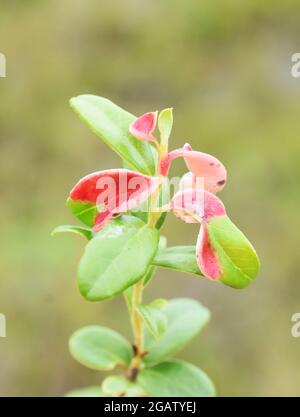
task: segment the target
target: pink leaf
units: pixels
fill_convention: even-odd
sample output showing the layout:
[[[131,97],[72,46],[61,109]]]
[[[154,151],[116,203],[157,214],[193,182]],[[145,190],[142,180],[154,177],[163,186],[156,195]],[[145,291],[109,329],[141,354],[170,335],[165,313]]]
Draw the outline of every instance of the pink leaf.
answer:
[[[129,129],[131,134],[136,138],[141,140],[144,141],[152,141],[152,142],[156,140],[152,134],[155,129],[156,125],[157,117],[157,112],[148,112],[138,118],[131,124]]]
[[[179,189],[182,191],[190,189],[204,189],[204,182],[203,178],[197,177],[191,172],[188,172],[182,176],[179,183]]]
[[[96,232],[102,229],[113,217],[113,213],[108,210],[104,210],[106,211],[101,212],[100,211],[96,217],[95,222],[93,228],[94,231]]]
[[[185,144],[183,148],[175,150],[169,153],[161,162],[160,168],[162,175],[167,176],[170,168],[171,162],[178,157],[183,157],[189,170],[198,178],[203,178],[204,189],[213,193],[216,193],[222,190],[225,185],[227,177],[226,169],[220,161],[211,155],[201,152],[193,151],[189,144]]]
[[[200,223],[203,221],[208,221],[212,217],[220,216],[226,214],[225,208],[222,202],[213,194],[204,190],[198,189],[185,189],[187,190],[180,191],[174,195],[171,201],[171,208],[174,212],[175,215],[187,223]]]
[[[216,280],[221,274],[221,270],[215,253],[213,248],[210,243],[206,226],[205,224],[201,224],[200,230],[197,241],[196,250],[196,257],[198,265],[204,276],[211,279]]]

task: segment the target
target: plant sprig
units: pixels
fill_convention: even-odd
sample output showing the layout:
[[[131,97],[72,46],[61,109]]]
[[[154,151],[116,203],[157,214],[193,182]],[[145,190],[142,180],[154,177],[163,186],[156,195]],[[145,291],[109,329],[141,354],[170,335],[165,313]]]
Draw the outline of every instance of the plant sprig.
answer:
[[[202,330],[210,318],[210,312],[197,301],[185,298],[168,300],[157,299],[148,304],[143,303],[143,293],[158,267],[189,273],[237,288],[243,288],[249,285],[259,271],[259,260],[253,246],[229,218],[223,204],[216,194],[224,188],[227,178],[226,169],[220,161],[211,155],[193,150],[188,143],[181,148],[169,152],[169,141],[173,124],[173,109],[165,109],[160,112],[149,112],[137,118],[105,98],[88,95],[72,98],[71,106],[80,117],[123,160],[123,168],[95,172],[81,179],[71,190],[68,200],[68,208],[85,226],[61,225],[52,232],[72,232],[84,236],[88,241],[78,269],[78,284],[81,295],[88,301],[102,301],[123,294],[126,300],[133,332],[132,344],[114,330],[98,326],[88,326],[76,331],[70,340],[70,351],[73,357],[83,365],[95,370],[111,371],[118,367],[122,369],[122,375],[111,375],[104,379],[101,386],[72,391],[67,396],[214,396],[215,389],[209,377],[200,369],[186,362],[169,358],[178,352]],[[185,222],[198,224],[200,230],[196,246],[167,247],[166,239],[160,232],[168,210]],[[184,158],[188,171],[181,179],[179,189],[165,205],[161,203],[171,164],[177,158]],[[157,126],[159,133],[158,138],[155,132]]]

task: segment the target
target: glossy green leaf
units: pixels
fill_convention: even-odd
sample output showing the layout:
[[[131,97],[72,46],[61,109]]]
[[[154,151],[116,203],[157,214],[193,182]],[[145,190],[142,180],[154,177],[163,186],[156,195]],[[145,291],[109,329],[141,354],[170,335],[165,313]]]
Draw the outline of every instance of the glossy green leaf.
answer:
[[[150,265],[144,277],[144,286],[148,285],[155,273],[157,267]],[[125,299],[128,306],[130,309],[132,306],[132,300],[133,286],[130,286],[124,293]],[[167,239],[165,236],[161,235],[159,240],[159,244],[158,248],[162,248],[166,247],[167,243]]]
[[[154,275],[156,270],[156,267],[151,265],[150,267],[149,267],[144,279],[144,286],[145,286],[150,282]]]
[[[202,275],[200,270],[197,264],[196,257],[196,250],[195,246],[174,246],[176,247],[171,247],[160,249],[157,253],[152,263],[153,265],[158,266],[164,268],[168,268],[173,269],[178,271],[190,273],[198,275]]]
[[[88,387],[80,389],[73,390],[64,395],[66,396],[64,397],[107,397],[110,395],[105,394],[99,386],[90,386],[92,387]]]
[[[159,230],[161,229],[165,221],[167,216],[167,212],[163,212],[158,219],[156,224],[155,227]]]
[[[90,228],[72,225],[60,225],[53,230],[51,234],[52,236],[58,233],[70,232],[73,233],[83,236],[89,240],[91,240],[94,235],[93,231]]]
[[[128,213],[129,214],[139,218],[140,219],[145,223],[149,222],[148,221],[148,213],[147,211],[150,205],[149,200],[150,199],[148,199],[136,209],[133,210]],[[160,230],[164,223],[167,215],[167,212],[163,212],[159,217],[155,225],[156,230]],[[141,209],[144,205],[145,209]]]
[[[75,332],[70,339],[69,344],[70,351],[73,357],[79,362],[89,368],[96,370],[112,370],[116,365],[127,366],[130,362],[132,358],[132,349],[130,344],[123,336],[111,329],[99,326],[87,326]]]
[[[148,285],[155,273],[156,269],[156,267],[152,265],[148,268],[148,271],[144,279],[144,286]],[[159,240],[159,244],[158,248],[159,250],[165,248],[167,244],[167,239],[165,236],[161,235]]]
[[[187,362],[176,360],[167,361],[157,364],[156,366],[144,369],[139,375],[137,381],[144,389],[147,393],[147,395],[157,397],[210,397],[215,396],[215,389],[213,384],[209,377],[199,368]]]
[[[243,288],[249,285],[256,276],[260,267],[259,259],[252,245],[245,236],[231,221],[227,216],[221,216],[213,219],[207,224],[207,228],[210,242],[216,254],[222,273],[219,280],[225,284],[235,288]]]
[[[148,304],[141,304],[136,307],[145,324],[148,329],[153,335],[158,340],[165,332],[167,328],[168,322],[167,315],[162,311],[163,306],[167,303],[166,300],[158,299]]]
[[[158,119],[158,126],[160,133],[161,139],[161,143],[162,145],[167,147],[169,138],[172,130],[173,122],[173,109],[171,108],[166,108],[160,112]]]
[[[132,382],[126,378],[122,376],[118,376],[110,376],[105,379],[102,384],[102,391],[110,396],[119,397],[138,397],[145,396],[145,392],[143,388],[136,383]]]
[[[140,219],[141,220],[146,224],[148,221],[148,212],[139,210],[134,210],[127,213],[129,214]]]
[[[99,212],[96,204],[78,201],[68,198],[67,201],[67,206],[70,210],[81,222],[90,227],[94,227],[95,220]]]
[[[158,232],[155,228],[150,228],[137,218],[132,216],[121,216],[123,217],[112,221],[102,230],[87,244],[85,252],[80,263],[78,277],[79,288],[82,295],[87,299],[91,301],[97,301],[110,298],[122,292],[127,288],[135,283],[144,276],[157,250],[158,244]]]
[[[147,331],[145,342],[145,348],[148,353],[144,358],[144,362],[148,364],[156,363],[177,353],[197,335],[207,323],[210,317],[210,312],[198,302],[196,300],[185,298],[177,298],[169,301],[162,309],[163,313],[167,316],[168,322],[167,330],[157,342]]]
[[[134,170],[149,175],[155,175],[156,150],[149,143],[140,141],[132,136],[129,132],[129,126],[135,119],[135,117],[112,102],[105,98],[92,95],[81,95],[70,100],[70,104],[73,109],[88,126],[110,146],[112,150],[116,152],[123,160],[127,161]]]
[[[128,309],[131,309],[132,307],[133,288],[135,287],[131,286],[125,290],[123,294],[127,305]]]

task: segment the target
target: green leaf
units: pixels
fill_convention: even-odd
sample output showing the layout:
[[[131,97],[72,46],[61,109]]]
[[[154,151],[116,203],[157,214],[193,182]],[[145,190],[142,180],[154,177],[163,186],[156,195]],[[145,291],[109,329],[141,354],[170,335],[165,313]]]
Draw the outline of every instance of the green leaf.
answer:
[[[124,293],[125,302],[126,302],[128,309],[131,309],[132,307],[133,288],[133,286],[131,286],[125,290]]]
[[[148,199],[137,208],[129,212],[128,214],[132,215],[140,219],[145,223],[149,222],[148,221],[148,213],[147,211],[150,206],[149,202],[151,197],[148,198],[150,199]],[[163,212],[158,219],[154,227],[158,230],[160,230],[164,223],[167,215],[167,212]],[[141,207],[145,207],[144,209]]]
[[[147,175],[154,175],[156,168],[156,150],[149,143],[140,141],[132,136],[129,132],[129,127],[136,117],[129,113],[105,98],[92,95],[81,95],[70,100],[70,104],[73,109],[80,117],[96,134],[102,138],[104,142],[124,160],[128,162],[133,169]]]
[[[136,307],[145,324],[148,329],[153,335],[158,340],[165,332],[167,328],[168,321],[167,317],[162,310],[162,307],[166,304],[166,300],[161,299],[157,299],[149,304],[141,304]]]
[[[158,232],[155,228],[150,228],[137,218],[130,216],[122,216],[122,218],[111,221],[106,227],[96,234],[96,235],[87,245],[79,266],[78,281],[81,294],[87,299],[91,301],[98,301],[113,297],[138,281],[144,276],[157,250],[158,244]]]
[[[144,277],[144,286],[148,285],[154,274],[156,270],[156,267],[150,265]],[[132,306],[132,300],[133,288],[132,286],[128,288],[127,288],[124,294],[125,299],[128,306],[130,309]],[[164,248],[167,244],[167,239],[165,236],[161,235],[159,241],[158,249],[159,248]]]
[[[99,370],[112,370],[116,365],[128,366],[132,358],[132,348],[128,341],[118,333],[111,329],[99,326],[87,326],[75,332],[70,339],[69,346],[71,354],[76,360],[90,369]]]
[[[144,369],[138,376],[137,381],[145,390],[149,396],[160,397],[210,397],[215,396],[215,389],[213,384],[207,375],[202,370],[195,366],[186,362],[177,360],[163,362],[153,367]]]
[[[153,277],[156,270],[156,267],[154,266],[150,266],[148,269],[148,271],[144,279],[144,286],[148,285],[151,280]],[[167,243],[167,239],[165,236],[161,235],[160,237],[158,249],[162,249],[166,247]]]
[[[151,265],[150,267],[149,267],[144,279],[144,286],[146,286],[150,281],[153,277],[156,270],[156,267],[155,267]]]
[[[171,108],[166,108],[160,112],[158,119],[158,127],[160,132],[161,138],[161,143],[162,145],[167,147],[169,138],[172,130],[173,122],[173,109]]]
[[[92,230],[90,228],[77,226],[73,225],[60,225],[53,230],[51,234],[52,236],[58,233],[69,232],[81,235],[85,237],[89,240],[90,240],[93,238],[94,234]]]
[[[67,206],[70,210],[81,222],[90,227],[93,227],[96,218],[99,212],[96,204],[92,203],[83,202],[75,200],[68,198],[67,201]]]
[[[227,216],[220,216],[213,219],[207,224],[207,228],[210,241],[219,262],[222,274],[219,280],[225,284],[235,288],[244,288],[250,284],[257,274],[260,268],[260,262],[254,248],[245,236],[231,221]]]
[[[165,248],[159,250],[151,264],[164,268],[168,268],[183,272],[191,273],[193,274],[202,275],[202,274],[197,264],[196,257],[196,250],[195,246],[177,246],[173,247]]]
[[[155,226],[158,230],[160,230],[164,223],[167,216],[167,212],[163,212],[160,216]]]
[[[157,341],[148,333],[146,333],[145,344],[145,350],[149,352],[144,358],[144,362],[147,364],[151,364],[156,363],[175,354],[183,348],[187,344],[201,331],[208,321],[210,317],[209,310],[204,307],[198,302],[192,299],[184,298],[172,299],[162,308],[162,312],[167,316],[168,322],[168,326],[166,331],[161,338]]]
[[[146,224],[148,221],[148,213],[145,211],[137,210],[133,210],[128,213],[129,214],[140,219],[141,220]]]
[[[83,388],[81,389],[73,390],[64,395],[66,396],[64,397],[108,397],[108,395],[104,393],[100,387],[96,386],[92,386],[90,387]]]
[[[103,392],[111,396],[118,397],[122,396],[123,397],[138,397],[145,396],[145,392],[142,387],[135,383],[122,376],[118,376],[110,376],[105,379],[102,384],[102,388]]]

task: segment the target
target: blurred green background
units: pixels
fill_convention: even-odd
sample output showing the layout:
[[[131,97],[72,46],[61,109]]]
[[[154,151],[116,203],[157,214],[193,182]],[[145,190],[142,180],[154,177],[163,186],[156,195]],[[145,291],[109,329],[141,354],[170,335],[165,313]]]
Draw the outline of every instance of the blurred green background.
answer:
[[[7,317],[7,338],[0,340],[0,395],[61,395],[69,389],[100,383],[102,375],[77,364],[68,354],[68,337],[79,327],[90,324],[109,325],[131,338],[125,305],[121,296],[111,301],[95,304],[86,302],[79,294],[75,282],[77,265],[85,243],[80,237],[69,235],[50,236],[51,230],[59,224],[76,222],[65,207],[65,199],[70,189],[80,177],[95,170],[120,166],[120,160],[72,112],[68,105],[69,98],[84,92],[108,97],[134,114],[174,106],[175,122],[171,147],[178,147],[188,140],[195,148],[216,155],[228,168],[229,181],[221,195],[230,216],[256,246],[262,262],[261,276],[246,290],[235,290],[194,277],[161,269],[144,295],[147,301],[159,296],[169,298],[180,296],[194,297],[210,308],[213,316],[209,325],[179,356],[200,365],[212,378],[220,395],[300,395],[300,339],[291,337],[291,315],[300,311],[299,220],[300,143],[299,126],[300,80],[291,77],[291,54],[300,51],[300,1],[222,0],[102,0],[10,0],[1,2],[0,27],[0,51],[7,56],[7,78],[0,80],[0,162],[1,222],[0,311]],[[170,215],[163,229],[171,244],[194,244],[198,231],[194,225],[186,225]],[[179,160],[171,172],[178,175],[184,172],[184,166]]]

